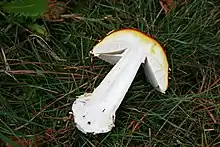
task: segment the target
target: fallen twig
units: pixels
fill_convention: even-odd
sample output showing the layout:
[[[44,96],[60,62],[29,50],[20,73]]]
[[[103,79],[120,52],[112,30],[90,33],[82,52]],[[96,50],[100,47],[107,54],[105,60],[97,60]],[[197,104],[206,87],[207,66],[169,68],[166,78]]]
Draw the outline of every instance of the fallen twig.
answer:
[[[6,56],[2,47],[1,50],[4,62],[5,66],[5,70],[8,71],[10,70],[10,67],[7,61]]]

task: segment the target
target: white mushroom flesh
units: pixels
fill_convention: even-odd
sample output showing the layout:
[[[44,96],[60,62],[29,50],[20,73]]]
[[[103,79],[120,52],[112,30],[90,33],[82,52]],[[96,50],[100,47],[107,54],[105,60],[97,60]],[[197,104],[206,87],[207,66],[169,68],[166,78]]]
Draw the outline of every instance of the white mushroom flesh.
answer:
[[[146,55],[146,51],[141,48],[137,46],[133,49],[127,49],[121,54],[123,54],[121,58],[107,75],[97,88],[95,89],[93,93],[84,95],[79,97],[74,103],[72,108],[74,113],[74,118],[78,129],[85,133],[104,133],[110,131],[114,125],[115,115],[116,111],[121,103],[134,78],[141,64],[145,61]]]
[[[118,33],[111,35],[114,37],[107,37],[101,42],[95,46],[91,53],[103,60],[115,66],[111,70],[106,76],[97,88],[91,93],[87,93],[78,97],[75,101],[72,106],[73,116],[74,114],[74,120],[78,129],[85,133],[91,133],[95,134],[108,132],[114,127],[115,115],[117,110],[125,96],[139,68],[142,63],[146,74],[151,85],[161,92],[164,93],[167,88],[167,81],[168,77],[167,73],[168,69],[168,65],[165,54],[160,46],[152,39],[147,39],[143,37],[147,37],[131,31],[126,31],[122,34]]]

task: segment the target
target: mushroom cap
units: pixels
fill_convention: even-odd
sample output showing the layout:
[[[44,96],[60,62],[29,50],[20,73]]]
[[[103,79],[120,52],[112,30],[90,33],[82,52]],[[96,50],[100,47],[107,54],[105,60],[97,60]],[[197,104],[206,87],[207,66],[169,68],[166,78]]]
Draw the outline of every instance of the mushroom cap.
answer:
[[[128,49],[134,49],[138,47],[145,49],[147,53],[146,58],[143,62],[143,64],[142,64],[144,68],[145,74],[150,84],[159,91],[163,93],[167,90],[168,86],[168,71],[169,67],[166,54],[163,48],[158,41],[157,41],[152,37],[139,31],[135,29],[120,29],[122,30],[114,31],[109,34],[102,40],[97,44],[93,48],[90,53],[107,62],[111,64],[116,64],[120,59],[123,55],[123,52]],[[131,61],[132,63],[132,58]]]

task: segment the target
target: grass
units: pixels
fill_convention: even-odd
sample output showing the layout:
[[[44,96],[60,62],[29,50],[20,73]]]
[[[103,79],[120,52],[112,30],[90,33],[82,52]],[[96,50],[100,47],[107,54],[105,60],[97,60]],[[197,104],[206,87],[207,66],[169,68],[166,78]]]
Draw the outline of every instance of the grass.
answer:
[[[72,13],[83,14],[82,20],[68,20],[59,23],[43,22],[49,34],[46,38],[31,34],[25,30],[25,25],[1,14],[0,31],[1,58],[0,89],[0,135],[1,139],[10,143],[13,140],[18,142],[33,141],[39,147],[41,143],[45,146],[101,146],[118,147],[126,146],[130,147],[141,146],[179,146],[183,147],[200,146],[205,147],[210,146],[220,146],[220,47],[220,3],[213,0],[191,1],[187,4],[176,8],[169,15],[165,15],[160,6],[158,1],[153,0],[119,1],[110,0],[106,1],[91,0],[78,2],[71,6]],[[94,57],[93,69],[88,52],[98,40],[104,37],[109,31],[128,27],[134,27],[157,38],[165,47],[171,70],[170,74],[169,87],[166,94],[162,95],[152,88],[146,80],[142,69],[140,69],[126,96],[116,114],[116,126],[110,133],[98,135],[85,135],[77,130],[69,113],[73,102],[77,96],[87,92],[92,92],[98,85],[111,68],[108,64]]]

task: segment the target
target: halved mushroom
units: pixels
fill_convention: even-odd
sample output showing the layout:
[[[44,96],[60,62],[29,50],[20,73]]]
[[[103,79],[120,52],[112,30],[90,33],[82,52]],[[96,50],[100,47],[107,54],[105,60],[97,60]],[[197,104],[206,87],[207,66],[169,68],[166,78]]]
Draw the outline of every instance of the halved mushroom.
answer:
[[[151,85],[159,91],[165,93],[168,86],[168,64],[166,55],[163,49],[159,43],[151,37],[140,32],[140,31],[132,29],[121,29],[123,30],[116,31],[110,34],[106,37],[94,47],[91,53],[101,59],[114,65],[114,66],[111,70],[106,76],[97,88],[91,93],[82,95],[73,103],[72,108],[75,122],[78,129],[85,133],[91,133],[96,134],[101,133],[105,133],[109,131],[114,127],[115,115],[116,111],[121,103],[133,80],[141,64],[143,65],[145,73]]]

